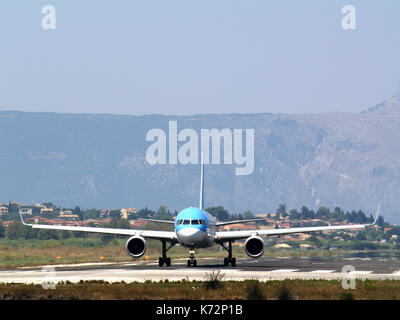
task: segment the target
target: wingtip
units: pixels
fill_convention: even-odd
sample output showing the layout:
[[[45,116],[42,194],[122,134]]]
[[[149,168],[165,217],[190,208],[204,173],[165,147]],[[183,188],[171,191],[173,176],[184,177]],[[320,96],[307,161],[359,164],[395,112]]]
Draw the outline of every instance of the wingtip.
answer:
[[[23,219],[21,211],[20,205],[18,202],[19,213],[22,224],[26,226],[29,226],[29,224],[25,223]]]
[[[380,208],[381,204],[379,203],[375,218],[374,222],[370,225],[375,225],[377,222],[379,216]]]

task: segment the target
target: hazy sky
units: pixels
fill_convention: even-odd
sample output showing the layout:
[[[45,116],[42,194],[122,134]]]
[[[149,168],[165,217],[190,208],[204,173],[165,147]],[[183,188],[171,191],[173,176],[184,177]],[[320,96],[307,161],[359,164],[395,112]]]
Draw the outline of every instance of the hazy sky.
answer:
[[[0,110],[51,111],[55,112],[141,114],[155,113],[176,114],[255,112],[290,113],[323,112],[335,110],[358,112],[380,102],[395,93],[400,77],[400,0],[348,1],[317,0],[313,1],[221,0],[141,0],[125,1],[31,0],[27,1],[1,0],[0,8]],[[42,7],[48,3],[56,7],[56,30],[44,30],[41,25]],[[341,25],[343,6],[349,4],[356,7],[356,30],[344,30]]]

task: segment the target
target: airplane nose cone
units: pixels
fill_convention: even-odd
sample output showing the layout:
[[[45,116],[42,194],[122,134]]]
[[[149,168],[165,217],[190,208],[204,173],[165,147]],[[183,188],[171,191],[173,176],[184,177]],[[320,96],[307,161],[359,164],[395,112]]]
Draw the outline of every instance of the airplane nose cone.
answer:
[[[177,232],[177,235],[180,241],[186,245],[195,245],[200,243],[204,240],[206,236],[205,232],[199,229],[195,228],[184,228]]]

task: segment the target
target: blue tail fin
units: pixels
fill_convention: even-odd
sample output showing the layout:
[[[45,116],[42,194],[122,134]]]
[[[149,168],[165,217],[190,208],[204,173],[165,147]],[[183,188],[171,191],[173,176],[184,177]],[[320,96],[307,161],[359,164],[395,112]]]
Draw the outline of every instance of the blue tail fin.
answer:
[[[204,168],[203,153],[201,153],[201,176],[200,193],[200,200],[199,207],[202,211],[203,210],[204,202]]]

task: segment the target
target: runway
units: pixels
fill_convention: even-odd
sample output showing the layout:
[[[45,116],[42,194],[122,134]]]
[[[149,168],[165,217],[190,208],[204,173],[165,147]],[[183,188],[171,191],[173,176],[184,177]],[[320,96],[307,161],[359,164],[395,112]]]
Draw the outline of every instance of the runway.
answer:
[[[208,274],[219,271],[223,276],[223,280],[236,280],[257,279],[261,281],[292,279],[316,279],[339,280],[346,278],[380,280],[387,279],[400,280],[400,265],[398,259],[389,257],[355,258],[277,258],[267,258],[255,259],[237,259],[237,267],[224,267],[221,260],[207,259],[198,259],[198,267],[186,267],[186,260],[173,260],[173,265],[169,267],[159,267],[157,262],[106,263],[105,262],[70,265],[27,267],[11,270],[0,271],[0,283],[26,283],[43,284],[44,281],[56,283],[62,281],[78,282],[82,280],[103,280],[109,282],[133,282],[158,281],[167,279],[171,281],[188,280],[206,280]]]

